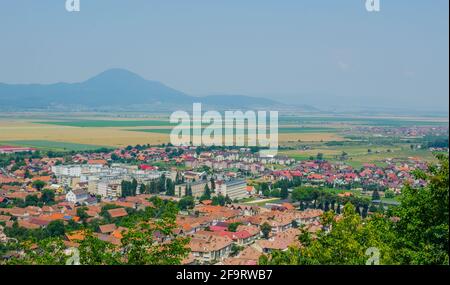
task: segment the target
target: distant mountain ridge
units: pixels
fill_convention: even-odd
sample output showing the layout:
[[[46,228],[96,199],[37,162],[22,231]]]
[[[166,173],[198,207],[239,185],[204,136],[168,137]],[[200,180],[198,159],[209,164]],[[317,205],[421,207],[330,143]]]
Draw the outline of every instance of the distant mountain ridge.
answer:
[[[285,105],[270,99],[236,95],[215,95],[203,97],[195,97],[167,86],[160,82],[147,80],[132,72],[122,69],[109,69],[85,81],[78,83],[30,84],[6,84],[0,83],[0,109],[35,109],[68,108],[93,109],[106,110],[111,109],[150,110],[172,110],[179,107],[186,107],[195,102],[200,102],[211,108],[255,108],[281,106]]]

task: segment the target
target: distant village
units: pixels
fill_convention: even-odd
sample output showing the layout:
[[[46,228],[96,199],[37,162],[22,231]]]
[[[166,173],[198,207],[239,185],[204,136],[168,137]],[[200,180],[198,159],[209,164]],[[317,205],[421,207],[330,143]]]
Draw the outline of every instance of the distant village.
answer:
[[[313,234],[323,229],[319,219],[326,209],[300,206],[299,202],[289,198],[297,186],[342,190],[340,196],[352,196],[352,190],[391,192],[399,194],[405,182],[417,186],[424,185],[425,181],[413,178],[412,171],[427,168],[427,163],[413,157],[404,160],[392,159],[386,161],[383,167],[372,164],[365,164],[358,170],[344,163],[333,163],[320,159],[297,161],[286,156],[263,156],[253,149],[245,148],[212,148],[137,145],[113,150],[82,152],[69,155],[54,153],[42,153],[36,149],[8,146],[0,147],[0,153],[12,157],[0,167],[0,243],[15,242],[19,236],[12,236],[7,233],[18,232],[20,228],[32,231],[44,229],[57,220],[73,230],[64,232],[64,238],[68,247],[77,246],[77,240],[83,239],[83,231],[76,225],[97,222],[96,235],[103,240],[118,245],[126,229],[119,221],[149,207],[155,207],[151,197],[178,202],[179,211],[176,217],[177,234],[190,237],[189,247],[191,252],[183,264],[256,264],[260,256],[275,250],[285,250],[291,245],[298,243],[298,237],[301,227]],[[270,194],[281,185],[286,185],[277,190],[278,199]],[[21,253],[11,251],[11,255]]]

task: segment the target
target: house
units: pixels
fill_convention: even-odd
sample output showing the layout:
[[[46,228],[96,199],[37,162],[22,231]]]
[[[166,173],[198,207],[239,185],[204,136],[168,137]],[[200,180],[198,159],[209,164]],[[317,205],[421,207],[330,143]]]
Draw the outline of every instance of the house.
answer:
[[[241,204],[232,204],[226,206],[234,210],[239,210],[243,216],[253,216],[259,213],[259,211],[258,207],[249,205]]]
[[[18,222],[18,226],[21,227],[28,229],[32,229],[31,230],[35,229],[39,229],[41,226],[27,221],[25,220],[19,220]]]
[[[79,189],[75,189],[77,190],[70,190],[66,195],[66,201],[70,202],[71,203],[78,204],[76,203],[80,204],[87,200],[90,196],[89,195],[86,191]]]
[[[248,237],[247,235],[245,239],[243,239],[243,244],[250,244],[257,240],[260,236],[260,230],[258,227],[250,225],[246,226],[247,225],[239,225],[237,228],[237,232],[244,232],[248,233]]]
[[[284,232],[280,232],[275,235],[268,240],[259,240],[255,242],[255,248],[264,253],[269,253],[275,250],[279,250],[283,251],[288,249],[289,246],[301,246],[297,237],[300,232],[298,229],[291,228]]]
[[[107,211],[111,217],[112,218],[116,218],[123,217],[128,215],[127,211],[123,208],[118,208],[114,209],[111,209]]]
[[[6,222],[11,220],[11,216],[4,215],[0,215],[0,222]]]
[[[117,228],[115,224],[108,224],[106,225],[100,225],[99,228],[101,233],[104,234],[108,234],[114,232]]]
[[[36,151],[36,148],[25,147],[11,146],[0,146],[0,154],[6,154],[24,152],[32,152]]]
[[[85,235],[86,235],[84,231],[82,230],[78,230],[80,231],[69,232],[71,233],[66,233],[65,236],[66,240],[70,242],[74,242],[81,241],[85,239]]]
[[[128,232],[128,229],[124,227],[119,227],[113,231],[110,235],[115,238],[119,240],[120,240],[124,237],[122,236]]]
[[[21,218],[27,218],[31,215],[23,208],[15,207],[11,208],[0,208],[0,213],[5,213],[9,214],[14,217]]]
[[[246,188],[247,192],[249,196],[254,195],[258,194],[257,193],[257,192],[254,186],[248,185]]]
[[[212,235],[206,232],[199,232],[192,236],[192,238],[189,243],[190,248],[194,258],[198,262],[204,264],[211,264],[222,260],[228,257],[231,251],[231,247],[233,242],[229,237],[225,236]]]
[[[88,160],[88,164],[91,165],[107,165],[107,161],[103,159],[91,159],[93,160]]]
[[[230,257],[223,260],[220,264],[223,265],[257,265],[260,257],[263,254],[253,246],[248,246],[243,250],[235,257]]]
[[[185,180],[191,182],[202,180],[206,175],[206,173],[204,172],[199,172],[187,171],[183,173],[183,175]]]

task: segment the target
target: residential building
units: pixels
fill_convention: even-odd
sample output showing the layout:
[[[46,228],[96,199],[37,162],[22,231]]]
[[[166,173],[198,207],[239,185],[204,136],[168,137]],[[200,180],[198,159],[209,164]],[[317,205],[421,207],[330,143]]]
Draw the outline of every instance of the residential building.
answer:
[[[87,200],[90,196],[89,195],[86,191],[80,189],[76,189],[74,190],[70,190],[66,195],[66,201],[70,202],[75,204],[78,203],[80,204]]]
[[[228,196],[229,198],[233,200],[238,199],[242,199],[248,197],[247,184],[245,180],[243,179],[233,179],[235,180],[225,181],[217,181],[216,184],[216,193],[224,196]]]
[[[193,255],[194,259],[198,262],[204,264],[213,264],[222,260],[228,257],[231,251],[231,247],[233,242],[229,237],[225,236],[212,235],[206,232],[201,232],[193,235],[190,241],[189,246]]]

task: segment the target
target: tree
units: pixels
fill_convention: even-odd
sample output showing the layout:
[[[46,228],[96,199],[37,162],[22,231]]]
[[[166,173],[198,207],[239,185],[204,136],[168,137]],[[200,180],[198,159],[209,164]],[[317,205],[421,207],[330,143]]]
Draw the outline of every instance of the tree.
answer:
[[[189,238],[178,236],[173,232],[176,227],[175,218],[164,217],[151,223],[146,222],[137,224],[124,233],[120,245],[115,245],[111,243],[103,241],[94,236],[91,230],[85,230],[83,239],[79,241],[79,256],[80,264],[86,265],[178,265],[188,255],[190,250],[187,246]],[[70,256],[65,252],[66,246],[61,238],[47,238],[37,242],[35,247],[33,241],[27,241],[19,246],[23,250],[23,254],[7,261],[8,264],[51,265],[64,265]],[[156,234],[164,238],[164,242],[160,241],[155,244],[155,238]]]
[[[301,249],[294,247],[289,248],[288,251],[282,253],[278,252],[272,254],[265,260],[260,260],[268,264],[299,264],[303,265],[314,264],[326,265],[339,264],[348,264],[361,265],[365,264],[368,258],[366,251],[368,248],[375,247],[380,251],[380,264],[395,264],[393,250],[391,243],[393,237],[390,221],[382,216],[375,216],[363,223],[362,218],[356,212],[355,208],[351,203],[347,203],[344,208],[343,214],[341,220],[335,220],[330,211],[321,220],[331,230],[319,232],[316,239],[311,239],[303,229],[299,239],[304,247]]]
[[[270,225],[266,222],[261,225],[261,231],[263,235],[263,238],[268,239],[272,229]]]
[[[324,157],[323,153],[318,153],[316,156],[316,160],[321,161],[325,158]]]
[[[149,185],[149,192],[153,194],[157,194],[158,192],[157,185],[155,181],[151,181]]]
[[[171,196],[175,196],[175,185],[171,179],[167,179],[166,186],[166,195]]]
[[[236,232],[239,225],[243,224],[239,222],[233,222],[235,223],[230,223],[228,226],[228,231],[232,232]]]
[[[300,229],[300,234],[298,238],[298,239],[302,245],[307,247],[310,246],[312,240],[312,236],[310,232],[306,229],[305,225],[302,225]]]
[[[67,260],[71,256],[68,256],[65,252],[66,247],[62,239],[52,237],[54,238],[47,238],[39,241],[33,246],[34,243],[30,241],[27,241],[21,244],[21,248],[23,249],[23,253],[20,257],[15,257],[7,261],[7,264],[14,265],[14,264],[29,265],[65,265]]]
[[[209,200],[211,199],[211,191],[207,183],[206,183],[204,188],[204,192],[200,198],[200,201]]]
[[[37,180],[33,182],[32,185],[36,190],[41,191],[46,184],[46,183],[40,180]]]
[[[228,197],[228,200],[227,197],[224,196],[220,194],[212,198],[212,205],[216,205],[225,206],[226,204],[231,202]]]
[[[80,264],[85,265],[112,265],[121,264],[120,256],[116,246],[111,243],[101,240],[94,236],[91,230],[86,230],[84,235],[84,239],[79,242],[79,246],[78,248],[79,252]]]
[[[26,206],[37,206],[37,205],[39,202],[39,197],[38,199],[37,195],[28,195],[27,197],[26,195],[25,202]]]
[[[86,221],[89,217],[89,216],[86,212],[87,208],[85,207],[79,207],[76,212],[78,217],[79,217],[82,222],[85,223]]]
[[[142,182],[139,188],[139,193],[142,194],[147,193],[148,191],[147,186],[143,183]]]
[[[182,183],[182,174],[181,176],[180,172],[177,171],[175,180],[175,184],[177,184],[177,185]]]
[[[233,257],[238,255],[240,251],[241,251],[245,248],[243,246],[235,245],[237,244],[233,243],[231,249],[231,253],[229,254]]]
[[[132,182],[123,180],[121,183],[122,195],[122,197],[135,196],[137,191],[137,186],[138,184],[135,178],[131,181]]]
[[[415,188],[407,184],[402,190],[400,198],[401,204],[393,210],[393,216],[398,217],[398,221],[394,224],[397,235],[395,246],[402,249],[398,253],[399,262],[403,264],[449,264],[449,174],[449,166],[448,155],[437,155],[438,161],[438,165],[431,165],[427,172],[421,171],[414,172],[416,179],[423,179],[429,184],[425,187]]]
[[[280,190],[278,189],[274,189],[271,191],[270,192],[269,196],[271,197],[275,197],[279,198],[280,196]]]
[[[187,257],[190,251],[187,245],[189,241],[189,238],[178,236],[174,234],[174,230],[177,226],[174,219],[161,219],[150,224],[148,223],[142,223],[131,229],[123,235],[122,244],[124,259],[126,264],[135,265],[179,265],[183,259]],[[166,242],[154,242],[155,236],[155,232],[165,237]]]
[[[313,189],[304,187],[300,187],[294,189],[291,195],[292,200],[295,202],[303,202],[307,205],[308,205],[314,200],[317,198],[318,194],[316,189]]]
[[[448,155],[438,155],[439,164],[430,166],[427,172],[417,170],[414,174],[416,179],[421,179],[427,181],[427,186],[415,188],[408,184],[403,187],[399,206],[388,210],[386,214],[376,213],[365,219],[361,218],[357,213],[355,207],[349,202],[345,205],[342,218],[338,220],[332,218],[330,231],[322,231],[317,234],[317,238],[309,242],[302,242],[303,249],[292,247],[283,252],[275,251],[268,256],[260,259],[260,264],[364,264],[368,261],[367,250],[373,247],[379,251],[379,264],[449,264],[448,250],[449,240],[449,186]],[[359,206],[364,208],[370,204],[359,201]],[[322,224],[328,224],[323,219]]]
[[[55,220],[57,221],[53,221],[48,224],[45,230],[48,236],[53,237],[59,237],[64,236],[65,231],[65,227],[63,222],[59,220]]]
[[[24,174],[24,178],[31,178],[32,176],[30,173],[29,169],[26,169]]]
[[[395,197],[395,195],[394,191],[390,190],[386,190],[388,191],[385,191],[385,198],[387,198],[391,199]]]
[[[185,190],[185,196],[192,196],[192,189],[190,184],[187,184]]]
[[[194,198],[191,196],[185,196],[178,202],[178,206],[180,209],[181,210],[186,210],[194,208],[195,204]]]
[[[55,200],[55,194],[53,190],[47,189],[43,189],[42,192],[41,201],[45,204],[50,204],[54,202]]]
[[[372,193],[372,201],[380,201],[381,199],[380,195],[378,191],[378,190],[375,189]]]
[[[264,182],[260,184],[260,191],[264,196],[269,197],[270,195],[270,189],[267,183]]]
[[[288,189],[286,185],[284,185],[281,189],[280,194],[280,198],[283,199],[287,199],[289,195]]]
[[[137,189],[138,183],[136,179],[134,177],[131,183],[131,196],[136,196]]]

